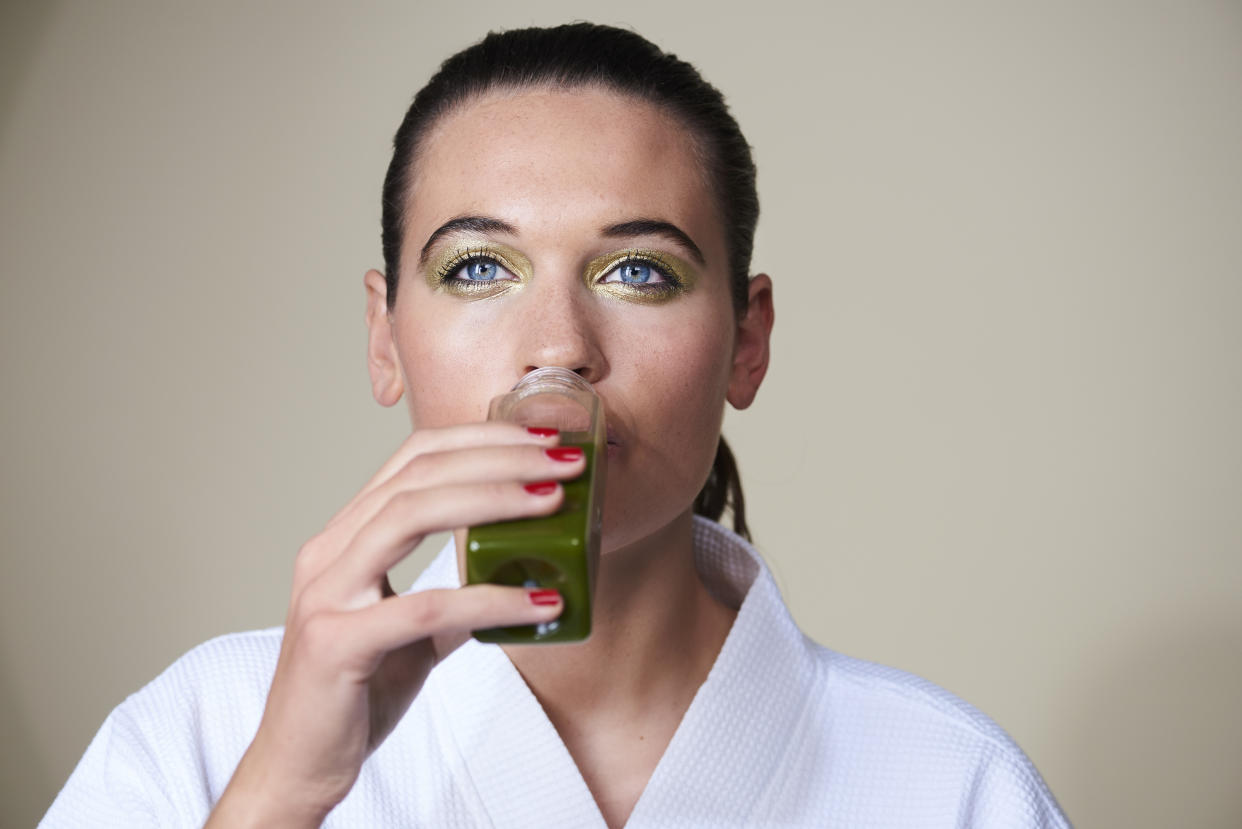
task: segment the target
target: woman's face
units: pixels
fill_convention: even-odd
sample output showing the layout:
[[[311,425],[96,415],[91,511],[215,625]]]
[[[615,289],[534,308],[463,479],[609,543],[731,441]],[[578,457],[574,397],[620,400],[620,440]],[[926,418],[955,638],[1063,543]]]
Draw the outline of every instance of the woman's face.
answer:
[[[486,419],[489,401],[534,368],[551,365],[572,368],[593,384],[604,405],[610,440],[603,539],[605,553],[647,537],[690,508],[712,465],[726,400],[741,408],[750,404],[767,364],[767,330],[762,335],[762,367],[751,345],[738,349],[739,333],[730,295],[723,229],[684,128],[652,106],[606,91],[529,89],[488,95],[451,112],[430,130],[412,176],[396,304],[386,315],[383,276],[368,272],[371,373],[376,400],[391,406],[404,394],[415,429]]]

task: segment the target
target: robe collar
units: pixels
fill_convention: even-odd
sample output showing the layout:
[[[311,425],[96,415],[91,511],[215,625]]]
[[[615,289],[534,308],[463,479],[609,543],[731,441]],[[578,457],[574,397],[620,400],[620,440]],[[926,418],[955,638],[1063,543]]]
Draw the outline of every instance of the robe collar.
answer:
[[[628,820],[627,827],[655,825],[739,825],[761,818],[781,779],[779,769],[796,737],[815,672],[813,646],[796,626],[765,563],[752,545],[717,523],[695,515],[693,533],[696,566],[706,586],[720,600],[739,611],[714,664],[691,703]],[[494,824],[505,826],[568,825],[604,828],[603,817],[564,743],[526,683],[500,647],[471,639],[437,666],[427,687],[450,729],[464,766]],[[451,539],[411,589],[459,586],[455,549]]]

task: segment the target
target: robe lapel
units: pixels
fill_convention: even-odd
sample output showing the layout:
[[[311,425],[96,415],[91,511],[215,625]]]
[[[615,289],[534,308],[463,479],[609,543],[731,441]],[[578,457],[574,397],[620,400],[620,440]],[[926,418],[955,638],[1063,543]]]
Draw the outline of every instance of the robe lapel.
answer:
[[[696,551],[700,571],[706,581],[719,580],[714,592],[727,602],[730,592],[745,594],[733,626],[710,673],[693,700],[628,821],[627,827],[720,826],[763,825],[764,810],[790,746],[796,743],[797,728],[808,698],[806,684],[813,673],[813,661],[803,636],[788,613],[770,573],[753,550],[706,521],[696,518]]]
[[[696,564],[707,586],[724,602],[739,609],[735,622],[709,675],[697,693],[627,822],[627,827],[753,825],[763,819],[756,811],[771,795],[808,698],[806,684],[815,668],[804,638],[785,607],[771,575],[755,550],[713,522],[695,517]],[[524,680],[500,648],[471,640],[435,669],[435,692],[477,793],[495,826],[566,826],[605,829],[602,815],[564,743]],[[455,554],[451,540],[412,589],[459,586]]]

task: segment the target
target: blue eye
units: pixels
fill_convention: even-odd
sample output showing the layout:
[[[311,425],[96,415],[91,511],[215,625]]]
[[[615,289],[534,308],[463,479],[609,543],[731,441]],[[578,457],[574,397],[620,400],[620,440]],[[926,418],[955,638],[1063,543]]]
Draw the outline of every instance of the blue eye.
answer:
[[[496,279],[499,266],[494,261],[481,259],[470,262],[462,268],[466,279],[477,281],[490,281]]]
[[[647,265],[635,263],[622,265],[619,269],[622,282],[639,283],[645,283],[649,281],[651,277],[651,268]]]
[[[634,285],[663,285],[667,288],[670,281],[661,269],[650,263],[638,260],[629,260],[618,265],[602,279],[602,283],[618,283]]]
[[[493,258],[480,255],[475,255],[449,266],[442,272],[441,283],[461,283],[478,286],[482,283],[516,281],[508,271]]]

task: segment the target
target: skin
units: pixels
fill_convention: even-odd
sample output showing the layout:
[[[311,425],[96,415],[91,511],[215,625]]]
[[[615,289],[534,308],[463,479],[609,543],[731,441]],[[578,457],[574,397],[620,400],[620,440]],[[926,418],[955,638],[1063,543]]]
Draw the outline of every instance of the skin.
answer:
[[[475,628],[555,618],[561,607],[535,607],[520,588],[482,586],[394,597],[385,573],[429,531],[461,528],[505,517],[551,513],[563,492],[534,497],[520,488],[523,482],[572,479],[584,465],[550,460],[541,449],[556,444],[507,424],[483,424],[489,402],[533,368],[552,364],[574,369],[595,386],[618,444],[610,453],[593,637],[583,644],[505,648],[566,743],[609,826],[623,826],[727,635],[735,614],[708,595],[693,566],[691,506],[711,467],[726,402],[740,409],[750,405],[766,372],[773,319],[771,282],[764,274],[751,278],[746,311],[738,317],[730,299],[723,228],[683,128],[655,107],[607,91],[526,89],[491,93],[452,112],[432,128],[413,173],[396,303],[389,310],[384,277],[377,270],[366,273],[368,360],[374,398],[389,407],[404,399],[415,432],[360,494],[300,551],[284,645],[264,719],[210,824],[314,825],[349,790],[363,761],[410,704],[428,671]],[[445,246],[489,244],[518,253],[483,295],[447,291],[420,263],[421,249],[437,228],[464,215],[504,221],[509,230],[444,236],[428,252],[436,263]],[[633,247],[658,252],[694,267],[694,288],[655,303],[587,267],[604,256]],[[663,233],[615,239],[601,229],[639,218],[670,222],[693,240],[705,262]]]

